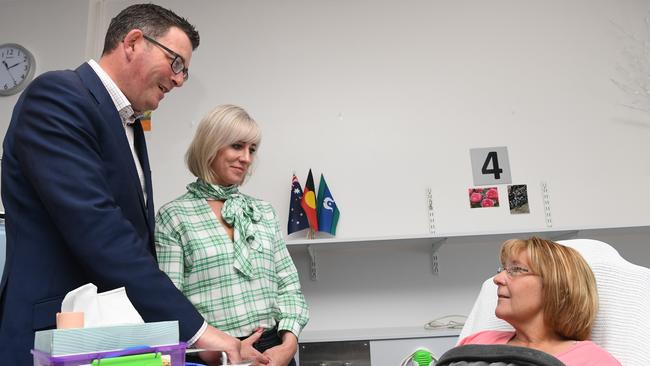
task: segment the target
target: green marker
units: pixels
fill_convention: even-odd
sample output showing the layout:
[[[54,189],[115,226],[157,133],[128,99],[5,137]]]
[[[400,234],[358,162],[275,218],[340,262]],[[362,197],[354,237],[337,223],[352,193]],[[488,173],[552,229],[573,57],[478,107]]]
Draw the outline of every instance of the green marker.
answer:
[[[162,366],[162,362],[161,353],[152,353],[133,355],[116,357],[100,359],[96,359],[92,362],[91,366]]]

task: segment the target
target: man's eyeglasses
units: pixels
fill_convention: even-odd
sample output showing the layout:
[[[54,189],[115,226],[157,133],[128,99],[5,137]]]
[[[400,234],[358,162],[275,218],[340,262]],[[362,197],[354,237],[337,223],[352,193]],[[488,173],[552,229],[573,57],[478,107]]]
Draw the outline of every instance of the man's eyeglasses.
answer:
[[[498,267],[497,272],[497,274],[499,274],[505,270],[507,275],[511,278],[525,275],[529,274],[533,274],[530,270],[522,267],[516,266],[511,266],[507,267]]]
[[[185,66],[183,57],[178,54],[149,36],[143,34],[143,38],[152,43],[158,46],[170,54],[173,58],[171,63],[171,67],[172,71],[176,74],[183,73],[184,82],[189,78],[188,70]]]

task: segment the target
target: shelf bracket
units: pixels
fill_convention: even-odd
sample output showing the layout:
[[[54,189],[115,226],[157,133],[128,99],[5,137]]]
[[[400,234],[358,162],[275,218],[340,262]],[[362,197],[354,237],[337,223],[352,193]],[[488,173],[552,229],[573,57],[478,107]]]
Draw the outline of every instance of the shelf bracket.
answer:
[[[317,269],[317,263],[315,249],[312,245],[307,245],[307,250],[310,257],[310,278],[312,281],[316,281],[318,276]]]
[[[433,275],[438,277],[439,273],[439,257],[437,253],[438,250],[447,239],[448,238],[440,238],[438,239],[434,239],[431,249],[432,269]]]

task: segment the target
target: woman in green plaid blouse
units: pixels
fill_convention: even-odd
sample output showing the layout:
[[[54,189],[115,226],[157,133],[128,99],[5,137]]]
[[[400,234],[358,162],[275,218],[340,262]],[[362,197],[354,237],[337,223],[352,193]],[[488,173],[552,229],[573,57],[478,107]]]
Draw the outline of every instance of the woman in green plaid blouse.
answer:
[[[160,267],[199,310],[209,324],[241,340],[241,353],[243,358],[271,365],[292,365],[297,346],[297,338],[309,319],[308,308],[301,290],[296,269],[286,247],[275,211],[269,203],[240,193],[238,187],[244,182],[261,140],[260,130],[257,124],[241,107],[226,105],[216,108],[201,121],[186,155],[187,168],[199,179],[188,185],[185,194],[163,206],[157,214],[155,240]]]

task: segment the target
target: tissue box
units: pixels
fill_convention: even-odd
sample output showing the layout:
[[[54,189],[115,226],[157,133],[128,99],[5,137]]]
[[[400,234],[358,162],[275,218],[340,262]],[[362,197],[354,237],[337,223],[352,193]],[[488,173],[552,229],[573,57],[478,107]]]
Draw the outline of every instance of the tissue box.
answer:
[[[53,356],[47,353],[36,350],[32,350],[34,366],[73,366],[90,365],[95,360],[100,360],[108,358],[138,354],[153,353],[159,352],[163,355],[169,355],[171,359],[171,366],[184,366],[186,343],[179,343],[181,344],[153,347],[148,347],[133,349],[119,351],[101,352],[96,352],[83,354],[62,356]],[[98,363],[101,365],[101,361]]]
[[[166,321],[160,322],[84,328],[70,329],[54,329],[35,332],[34,349],[52,356],[59,356],[107,351],[119,350],[130,347],[170,345],[179,343],[178,321]]]

